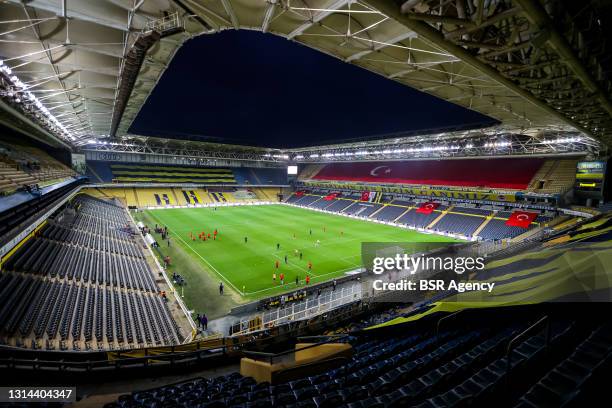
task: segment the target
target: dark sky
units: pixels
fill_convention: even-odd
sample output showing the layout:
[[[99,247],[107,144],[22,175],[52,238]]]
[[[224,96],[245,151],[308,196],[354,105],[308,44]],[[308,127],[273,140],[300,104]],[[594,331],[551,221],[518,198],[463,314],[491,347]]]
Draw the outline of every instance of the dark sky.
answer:
[[[178,52],[131,127],[130,132],[143,135],[222,142],[265,147],[298,147],[427,129],[470,126],[494,123],[490,118],[415,90],[297,43],[273,35],[250,31],[229,30],[217,34],[200,36],[188,41]]]

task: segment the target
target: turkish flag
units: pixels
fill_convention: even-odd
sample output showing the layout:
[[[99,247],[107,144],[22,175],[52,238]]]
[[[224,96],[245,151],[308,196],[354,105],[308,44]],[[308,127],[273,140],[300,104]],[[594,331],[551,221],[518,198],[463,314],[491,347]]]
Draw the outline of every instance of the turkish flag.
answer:
[[[300,197],[304,196],[305,192],[303,191],[296,191],[295,194],[296,197]]]
[[[361,193],[361,201],[369,201],[370,192],[366,191],[365,191]]]
[[[538,215],[537,213],[522,211],[514,211],[506,222],[505,224],[508,226],[514,226],[524,228],[529,228],[530,224],[536,219]]]
[[[439,205],[439,203],[431,202],[426,202],[422,204],[421,204],[419,208],[415,211],[418,213],[425,214],[431,214]]]
[[[329,194],[323,198],[324,200],[329,201],[333,200],[340,194],[338,193],[333,193]]]

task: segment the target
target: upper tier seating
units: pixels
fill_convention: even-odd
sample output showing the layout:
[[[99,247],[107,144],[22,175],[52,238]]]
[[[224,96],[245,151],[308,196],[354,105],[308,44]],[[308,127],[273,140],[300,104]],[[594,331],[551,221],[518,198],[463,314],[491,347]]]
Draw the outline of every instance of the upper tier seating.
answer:
[[[488,188],[515,189],[526,189],[535,174],[545,161],[537,158],[509,158],[507,159],[479,159],[428,161],[383,162],[334,163],[325,165],[317,174],[310,178],[317,180],[344,181],[354,181],[378,183],[393,183],[427,185],[435,185]]]
[[[285,168],[233,168],[237,183],[243,185],[247,184],[254,185],[287,185],[287,173]]]
[[[160,295],[153,271],[147,262],[136,238],[131,232],[130,219],[121,207],[80,194],[73,202],[74,210],[68,209],[59,217],[23,245],[5,262],[5,272],[1,278],[6,281],[1,287],[12,287],[10,291],[0,292],[0,331],[5,338],[24,339],[46,341],[49,348],[54,341],[71,342],[76,349],[96,339],[98,349],[177,344],[179,340],[178,328]]]
[[[0,145],[0,193],[12,192],[26,184],[32,184],[47,185],[51,182],[75,176],[76,173],[70,168],[52,157],[41,149],[29,146],[18,145],[2,142]]]
[[[0,194],[6,194],[11,193],[25,185],[37,184],[38,180],[29,174],[17,169],[17,167],[4,162],[0,162]]]
[[[233,185],[287,185],[287,179],[286,168],[236,168],[165,165],[134,163],[119,163],[99,161],[88,161],[88,175],[93,182],[119,182],[132,183],[137,182],[180,183],[192,183],[210,185],[228,184]]]
[[[77,186],[82,180],[71,183],[67,183],[66,185],[58,186],[45,194],[34,196],[21,204],[10,208],[0,213],[0,236],[3,243],[5,239],[10,238],[9,233],[11,230],[15,230],[14,233],[20,232],[18,228],[21,224],[34,217],[40,216],[40,212],[47,208],[51,204]]]
[[[567,159],[563,160],[548,160],[542,168],[546,170],[545,172],[541,171],[537,173],[530,185],[530,191],[549,194],[560,194],[565,192],[572,188],[576,179],[576,171],[578,160]]]
[[[230,168],[212,168],[173,166],[151,165],[124,163],[119,164],[109,164],[113,175],[113,180],[120,182],[165,182],[188,183],[223,184],[236,184],[235,176]]]

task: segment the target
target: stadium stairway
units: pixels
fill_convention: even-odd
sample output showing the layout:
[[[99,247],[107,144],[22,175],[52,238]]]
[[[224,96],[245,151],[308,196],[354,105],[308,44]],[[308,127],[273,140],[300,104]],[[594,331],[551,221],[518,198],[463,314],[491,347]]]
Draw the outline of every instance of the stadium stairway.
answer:
[[[441,214],[430,223],[426,228],[429,229],[433,229],[436,224],[454,207],[452,205],[450,206],[441,212]]]
[[[176,203],[178,205],[185,205],[188,203],[181,201],[176,193],[175,188],[171,188],[170,190],[172,194],[173,200],[174,198],[174,203]]]
[[[480,226],[474,231],[473,235],[475,236],[479,236],[480,233],[487,225],[493,218],[492,214],[491,216],[487,216]]]
[[[377,214],[386,208],[385,207],[384,205],[382,206],[373,212],[369,215],[369,218],[377,219]]]

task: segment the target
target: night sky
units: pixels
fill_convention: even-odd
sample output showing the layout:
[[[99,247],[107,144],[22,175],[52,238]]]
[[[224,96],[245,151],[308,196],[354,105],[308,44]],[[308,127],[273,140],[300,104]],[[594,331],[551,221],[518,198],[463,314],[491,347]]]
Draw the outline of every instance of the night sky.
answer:
[[[130,128],[131,133],[161,137],[221,142],[266,147],[298,147],[368,138],[402,132],[409,132],[435,128],[470,127],[494,123],[493,119],[425,94],[297,43],[273,35],[250,31],[229,30],[217,34],[200,36],[189,41],[180,49]]]

